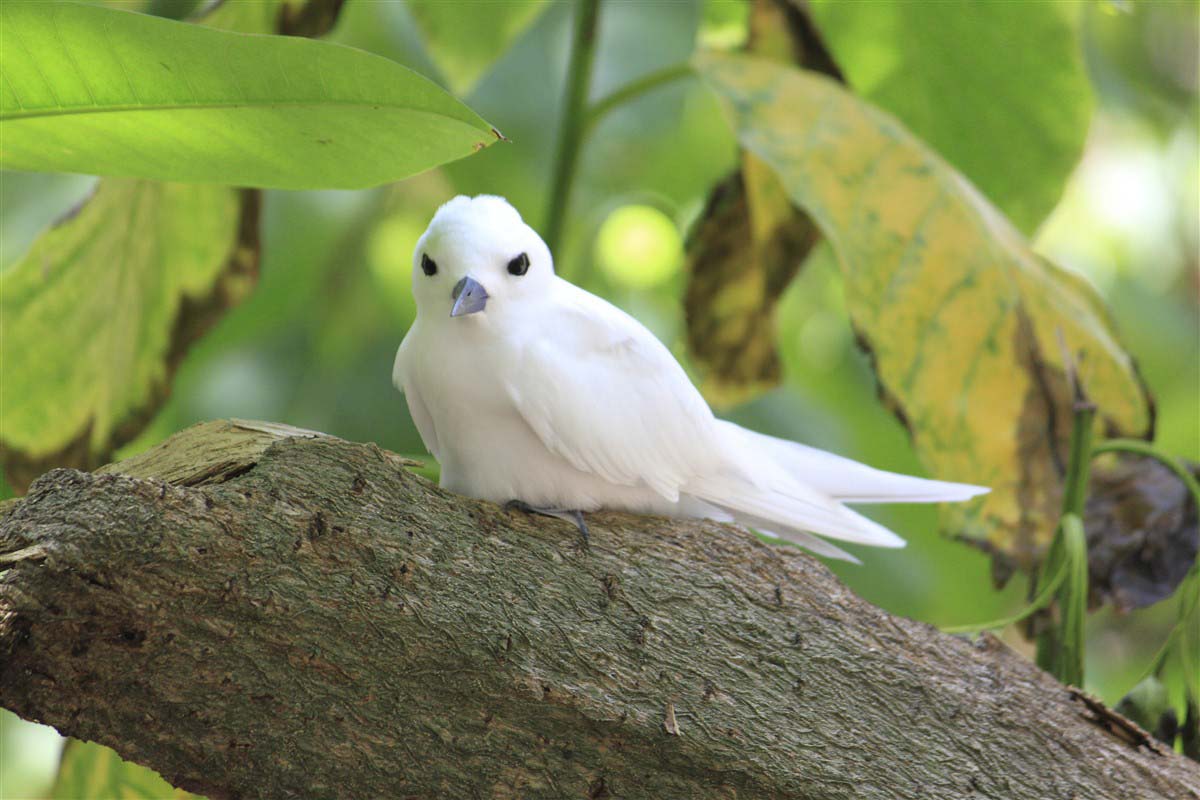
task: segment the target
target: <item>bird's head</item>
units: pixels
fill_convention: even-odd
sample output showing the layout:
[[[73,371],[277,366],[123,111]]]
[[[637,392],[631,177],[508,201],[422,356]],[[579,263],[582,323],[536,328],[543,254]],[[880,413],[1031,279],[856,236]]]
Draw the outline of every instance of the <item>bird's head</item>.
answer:
[[[459,195],[441,206],[417,244],[413,257],[413,290],[419,314],[459,317],[506,310],[545,291],[554,274],[550,250],[535,231],[523,222],[519,214],[504,198],[488,195],[469,197]]]

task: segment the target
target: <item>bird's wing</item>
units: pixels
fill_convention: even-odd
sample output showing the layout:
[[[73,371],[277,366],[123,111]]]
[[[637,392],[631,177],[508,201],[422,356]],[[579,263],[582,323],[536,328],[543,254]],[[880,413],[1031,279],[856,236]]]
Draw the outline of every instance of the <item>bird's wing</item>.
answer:
[[[407,366],[409,355],[411,333],[402,342],[395,359],[393,370],[393,383],[405,396],[411,417],[426,448],[436,459],[441,460],[436,430],[433,419],[408,372]]]
[[[505,387],[518,411],[548,449],[567,460],[572,466],[618,485],[648,487],[673,503],[690,477],[709,468],[717,457],[714,416],[671,353],[639,322],[603,300],[562,281],[549,304],[539,310],[539,332],[523,348]]]

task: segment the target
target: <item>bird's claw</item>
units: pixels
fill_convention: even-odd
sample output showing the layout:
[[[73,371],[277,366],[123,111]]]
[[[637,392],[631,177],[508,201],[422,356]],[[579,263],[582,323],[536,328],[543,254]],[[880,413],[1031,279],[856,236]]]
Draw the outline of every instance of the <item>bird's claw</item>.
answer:
[[[578,510],[574,510],[551,508],[541,508],[532,506],[518,499],[508,500],[504,505],[505,510],[516,510],[531,514],[535,514],[552,517],[573,523],[581,534],[585,549],[590,545],[590,534],[582,512]]]

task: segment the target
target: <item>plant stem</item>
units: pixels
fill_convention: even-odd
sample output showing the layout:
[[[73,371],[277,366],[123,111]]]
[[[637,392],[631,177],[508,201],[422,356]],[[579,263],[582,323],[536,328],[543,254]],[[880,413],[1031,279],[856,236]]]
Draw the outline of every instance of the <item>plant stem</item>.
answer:
[[[1073,514],[1083,519],[1092,452],[1092,443],[1096,409],[1095,405],[1083,399],[1077,398],[1074,405],[1074,415],[1070,443],[1070,452],[1062,506],[1063,514]]]
[[[1043,564],[1038,583],[1044,582],[1065,568],[1066,576],[1056,594],[1060,617],[1055,624],[1040,633],[1037,638],[1036,663],[1065,683],[1082,687],[1084,650],[1083,619],[1086,614],[1088,582],[1086,541],[1082,524],[1084,504],[1086,500],[1096,406],[1086,399],[1079,384],[1074,384],[1075,397],[1068,469],[1065,481],[1061,518]]]
[[[599,0],[578,0],[575,10],[575,24],[566,82],[566,90],[561,117],[545,235],[546,241],[552,254],[558,253],[584,127],[585,111],[594,57]]]
[[[1010,616],[982,623],[941,627],[942,632],[953,634],[977,633],[1006,627],[1026,619],[1033,614],[1045,608],[1054,598],[1057,591],[1067,576],[1068,567],[1065,563],[1060,565],[1047,580],[1043,574],[1043,579],[1033,599],[1029,601],[1025,607]]]
[[[685,62],[666,67],[648,74],[621,87],[597,102],[588,110],[584,124],[584,132],[585,136],[612,110],[641,95],[670,82],[696,75],[690,63]]]

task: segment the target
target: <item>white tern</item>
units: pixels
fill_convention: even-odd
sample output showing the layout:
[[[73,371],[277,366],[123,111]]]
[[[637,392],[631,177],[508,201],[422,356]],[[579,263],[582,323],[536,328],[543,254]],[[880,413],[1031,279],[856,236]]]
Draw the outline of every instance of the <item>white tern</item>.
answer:
[[[392,381],[404,393],[413,420],[427,449],[440,463],[441,486],[461,494],[575,520],[586,537],[582,512],[607,509],[738,522],[775,537],[786,538],[822,555],[854,560],[847,552],[812,534],[858,544],[901,548],[905,541],[883,526],[847,508],[846,503],[963,501],[987,489],[885,472],[815,448],[753,432],[717,418],[668,349],[637,320],[606,301],[556,276],[548,246],[504,198],[458,196],[441,206],[414,250],[412,284],[418,315],[398,349]]]

